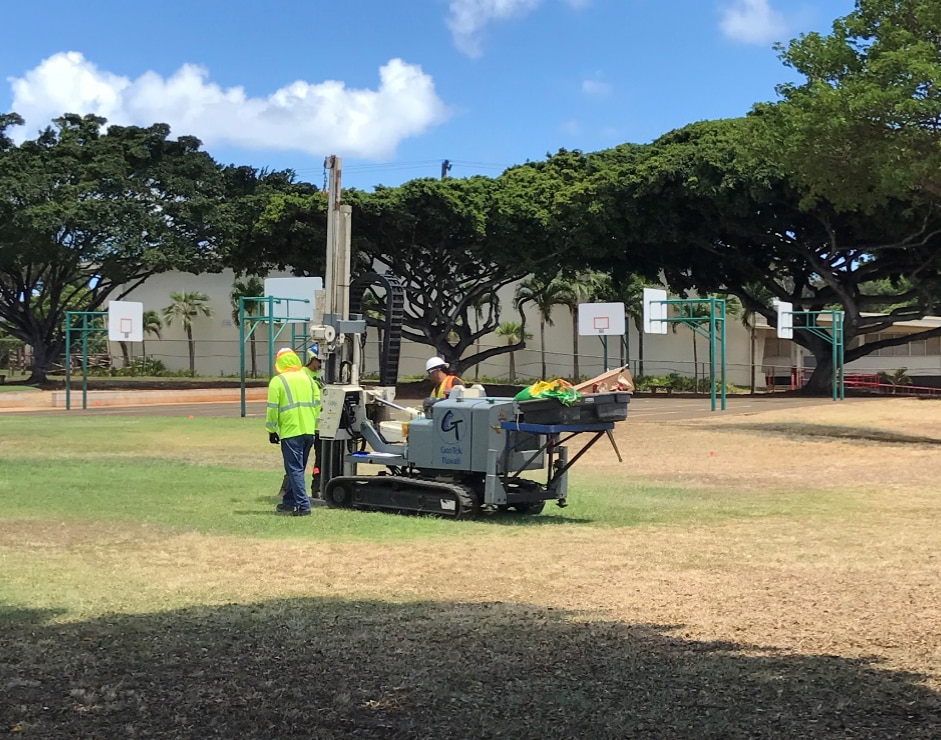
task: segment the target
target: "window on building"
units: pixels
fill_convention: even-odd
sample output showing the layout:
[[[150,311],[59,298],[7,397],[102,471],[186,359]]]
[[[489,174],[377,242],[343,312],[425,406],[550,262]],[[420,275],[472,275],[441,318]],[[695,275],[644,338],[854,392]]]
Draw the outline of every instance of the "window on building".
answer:
[[[881,348],[870,355],[877,357],[915,357],[941,355],[941,337],[936,337],[926,340],[918,340],[895,346]],[[897,334],[881,333],[865,334],[865,344],[870,344],[890,338],[897,337]]]

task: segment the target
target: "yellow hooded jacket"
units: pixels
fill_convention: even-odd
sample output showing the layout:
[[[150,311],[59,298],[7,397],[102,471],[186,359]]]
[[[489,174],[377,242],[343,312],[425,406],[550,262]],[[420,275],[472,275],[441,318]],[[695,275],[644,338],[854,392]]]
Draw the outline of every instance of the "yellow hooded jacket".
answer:
[[[304,369],[296,353],[291,350],[282,350],[277,353],[275,364],[276,375],[269,381],[267,398],[266,421],[266,432],[275,432],[282,438],[289,438],[307,434],[314,434],[320,410],[320,387]]]

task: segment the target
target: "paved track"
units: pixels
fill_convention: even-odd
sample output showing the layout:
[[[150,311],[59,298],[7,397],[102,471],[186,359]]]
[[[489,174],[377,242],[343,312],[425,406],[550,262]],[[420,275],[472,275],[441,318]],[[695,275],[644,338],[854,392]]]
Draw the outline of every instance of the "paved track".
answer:
[[[830,399],[787,396],[734,396],[727,399],[726,411],[711,411],[709,398],[679,398],[642,396],[633,398],[630,405],[629,419],[636,421],[679,421],[724,415],[749,414],[780,409],[811,407],[835,403]],[[0,417],[5,416],[124,416],[169,417],[236,418],[240,416],[240,402],[235,401],[223,403],[196,403],[155,405],[94,407],[84,410],[74,407],[70,410],[57,409],[6,410]],[[258,420],[264,416],[265,402],[247,402],[246,407],[246,418]],[[850,398],[837,403],[876,403],[879,398]],[[403,405],[419,405],[420,401],[401,399]]]

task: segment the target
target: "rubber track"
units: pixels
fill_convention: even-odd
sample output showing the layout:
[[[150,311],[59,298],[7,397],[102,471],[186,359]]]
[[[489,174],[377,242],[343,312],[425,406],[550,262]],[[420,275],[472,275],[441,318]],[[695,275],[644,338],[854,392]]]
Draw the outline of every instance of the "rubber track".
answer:
[[[353,503],[353,508],[362,508],[366,509],[381,508],[387,511],[425,513],[461,520],[474,518],[478,512],[478,503],[476,494],[470,487],[460,484],[400,476],[344,476],[333,479],[332,484],[337,480],[338,484],[352,482],[359,484],[379,483],[388,485],[394,483],[398,484],[404,488],[410,487],[451,494],[451,498],[457,502],[457,510],[452,514],[446,511],[436,512],[431,512],[421,509],[396,506],[386,506],[372,502],[361,504]]]

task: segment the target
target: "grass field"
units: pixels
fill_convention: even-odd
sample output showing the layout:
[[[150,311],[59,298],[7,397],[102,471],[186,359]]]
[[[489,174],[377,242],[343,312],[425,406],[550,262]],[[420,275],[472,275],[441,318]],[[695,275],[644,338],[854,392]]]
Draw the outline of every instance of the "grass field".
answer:
[[[910,399],[885,399],[670,424],[627,421],[616,432],[624,463],[599,444],[571,474],[570,506],[533,517],[510,515],[469,522],[327,510],[302,519],[273,515],[281,458],[255,421],[240,419],[0,416],[0,729],[29,737],[361,737],[365,738],[576,737],[941,737],[941,542],[937,474],[941,460],[941,405]]]

